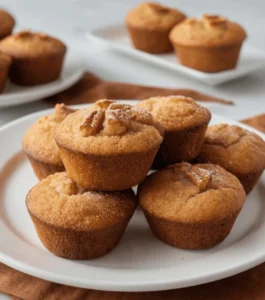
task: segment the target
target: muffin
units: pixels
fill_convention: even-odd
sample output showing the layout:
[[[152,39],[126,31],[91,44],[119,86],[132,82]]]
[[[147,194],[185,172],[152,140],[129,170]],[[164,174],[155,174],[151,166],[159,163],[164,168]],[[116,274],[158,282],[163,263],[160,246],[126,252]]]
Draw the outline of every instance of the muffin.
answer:
[[[12,61],[11,57],[5,54],[0,52],[0,93],[2,92],[5,86],[6,80],[7,82],[8,72]]]
[[[9,74],[11,81],[20,85],[37,85],[47,83],[55,80],[59,78],[63,64],[64,57],[66,52],[66,46],[61,41],[46,34],[40,33],[33,33],[29,31],[23,31],[6,38],[0,42],[0,50],[13,58],[13,62]]]
[[[56,143],[54,139],[55,130],[58,126],[63,120],[66,116],[77,110],[75,110],[67,107],[63,104],[58,104],[55,106],[55,110],[52,114],[42,117],[28,129],[23,138],[22,143],[23,149],[27,156],[36,175],[40,180],[53,173],[58,172],[65,171],[64,166],[62,161],[60,157],[59,150]]]
[[[92,108],[82,109],[68,116],[58,127],[56,131],[55,138],[60,150],[60,154],[69,177],[83,187],[91,190],[114,191],[124,190],[138,184],[144,179],[148,172],[159,147],[163,139],[161,129],[161,125],[154,121],[150,113],[144,110],[127,105],[106,100],[102,100],[95,103]]]
[[[181,64],[199,71],[213,73],[235,68],[239,57],[241,47],[247,35],[245,31],[239,24],[232,22],[225,18],[217,15],[205,15],[199,20],[192,18],[186,20],[180,24],[175,26],[170,33],[170,39],[173,45],[180,63]]]
[[[15,21],[13,17],[6,11],[2,9],[0,9],[0,39],[2,39],[11,34],[14,26],[15,25]]]
[[[183,161],[190,161],[198,155],[201,149],[205,132],[211,117],[209,110],[198,104],[190,98],[181,96],[171,96],[167,97],[153,97],[143,101],[139,102],[136,106],[150,111],[154,118],[158,120],[163,126],[165,131],[163,143],[162,143],[154,161],[153,168],[157,169],[171,164]]]
[[[126,17],[126,23],[129,34],[132,42],[135,48],[142,51],[155,54],[164,53],[174,50],[169,39],[169,33],[173,26],[181,22],[185,19],[185,15],[176,9],[170,8],[160,5],[156,3],[148,2],[143,2],[138,6],[134,9],[129,12]]]
[[[265,168],[265,143],[263,139],[254,133],[235,125],[221,124],[212,126],[207,129],[203,146],[201,151],[196,161],[202,162],[218,164],[236,176],[240,181],[244,187],[246,193],[249,193],[253,188],[257,182]]]
[[[151,229],[155,236],[162,241],[174,247],[188,249],[202,249],[212,247],[223,241],[229,234],[238,215],[241,210],[245,200],[245,193],[243,188],[238,179],[233,175],[217,165],[209,164],[199,164],[193,165],[183,162],[183,163],[172,165],[149,176],[146,179],[139,187],[138,194],[139,201]]]
[[[44,246],[50,251],[58,256],[71,259],[93,259],[104,255],[111,251],[119,242],[136,207],[136,198],[132,190],[128,190],[120,192],[97,192],[87,191],[81,188],[74,182],[68,178],[66,172],[51,175],[44,179],[31,189],[27,196],[26,202],[28,211],[31,217],[38,235]]]

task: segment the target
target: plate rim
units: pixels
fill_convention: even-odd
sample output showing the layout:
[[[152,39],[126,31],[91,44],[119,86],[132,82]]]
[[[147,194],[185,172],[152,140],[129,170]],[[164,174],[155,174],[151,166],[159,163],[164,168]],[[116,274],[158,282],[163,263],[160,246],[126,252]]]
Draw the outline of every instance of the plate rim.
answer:
[[[259,70],[265,67],[265,61],[261,60],[260,63],[254,66],[250,66],[244,70],[236,68],[215,73],[208,73],[193,69],[180,64],[179,63],[173,64],[160,58],[156,56],[122,44],[117,43],[114,41],[107,39],[100,35],[100,32],[107,30],[113,30],[117,27],[117,30],[122,30],[126,31],[126,26],[122,23],[113,23],[108,25],[95,27],[91,30],[85,33],[86,38],[93,40],[96,42],[101,42],[109,46],[119,52],[131,57],[135,57],[139,59],[157,66],[161,66],[169,70],[181,73],[194,80],[199,80],[210,85],[218,85],[244,76],[251,73]],[[265,52],[252,46],[248,44],[241,47],[247,47],[248,49],[252,49],[259,53],[265,57]],[[240,57],[239,59],[239,65],[240,63]]]
[[[148,291],[163,290],[181,287],[185,287],[204,283],[213,281],[237,274],[257,265],[265,260],[265,251],[260,251],[256,257],[250,260],[247,259],[243,262],[236,264],[236,266],[228,268],[222,271],[211,271],[207,276],[196,278],[185,279],[181,281],[178,280],[178,285],[174,280],[162,279],[158,282],[146,282],[139,286],[139,282],[127,282],[126,285],[121,286],[120,282],[99,282],[91,279],[80,282],[80,280],[69,279],[69,276],[62,277],[57,275],[52,272],[48,272],[37,267],[28,264],[6,254],[2,252],[3,250],[0,242],[0,261],[7,265],[27,274],[50,281],[74,286],[78,287],[89,288],[112,291]],[[51,108],[32,113],[12,121],[0,127],[0,134],[9,128],[19,126],[19,124],[31,119],[36,118],[44,114],[51,112],[53,109]],[[226,118],[215,114],[213,116],[222,118],[224,121],[232,122],[258,134],[265,140],[265,135],[249,126]],[[23,240],[18,237],[13,233],[16,239],[23,243],[28,247],[36,248],[33,246],[29,245]],[[92,104],[84,104],[80,105],[75,105],[71,107],[79,108],[91,105]],[[7,226],[0,216],[0,226]],[[130,103],[137,103],[137,101],[131,100],[124,100]],[[228,248],[224,248],[222,252]],[[141,272],[141,270],[137,270],[137,272]]]

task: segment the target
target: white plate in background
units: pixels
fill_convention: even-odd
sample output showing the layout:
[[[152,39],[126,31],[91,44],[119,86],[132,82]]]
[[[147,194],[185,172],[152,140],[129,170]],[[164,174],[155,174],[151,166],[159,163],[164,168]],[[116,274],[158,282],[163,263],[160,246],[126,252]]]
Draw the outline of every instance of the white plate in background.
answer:
[[[93,30],[85,35],[92,41],[103,42],[118,52],[134,58],[139,59],[152,64],[172,70],[179,74],[180,73],[195,80],[199,80],[207,84],[215,85],[238,78],[265,67],[265,53],[250,46],[249,46],[247,40],[243,45],[239,61],[237,66],[235,69],[214,73],[207,73],[192,69],[182,65],[180,65],[174,53],[162,54],[151,54],[140,51],[134,48],[131,43],[125,25],[119,24],[121,25],[113,25]]]
[[[265,191],[264,176],[250,194],[229,236],[221,244],[207,250],[191,251],[174,248],[161,242],[153,236],[141,211],[136,211],[119,245],[111,252],[103,257],[88,261],[79,261],[63,259],[55,256],[44,248],[39,239],[26,209],[25,198],[30,188],[37,182],[29,163],[21,150],[21,139],[28,127],[35,122],[37,118],[50,112],[52,110],[46,110],[23,117],[0,128],[0,145],[4,145],[0,150],[0,261],[7,265],[28,274],[54,282],[79,287],[113,291],[151,291],[178,288],[201,284],[234,275],[265,261],[265,206],[264,197]],[[265,136],[250,127],[228,119],[213,114],[211,124],[217,124],[221,122],[239,125],[258,134],[265,139]],[[131,104],[136,102],[130,101],[124,102]]]
[[[80,79],[84,72],[83,60],[78,52],[72,50],[68,50],[65,58],[63,67],[60,78],[52,82],[45,84],[33,86],[24,86],[16,85],[8,81],[2,94],[0,94],[0,108],[24,104],[25,103],[36,101],[55,94],[60,92],[68,88],[76,83]]]

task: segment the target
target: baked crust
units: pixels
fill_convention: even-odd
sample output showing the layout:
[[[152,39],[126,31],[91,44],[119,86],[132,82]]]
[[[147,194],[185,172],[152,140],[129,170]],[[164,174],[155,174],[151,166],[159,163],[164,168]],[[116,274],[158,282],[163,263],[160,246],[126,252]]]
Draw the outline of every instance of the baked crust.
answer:
[[[200,249],[213,246],[221,242],[229,233],[237,216],[242,209],[245,199],[245,193],[243,188],[238,179],[233,175],[229,173],[219,166],[210,164],[202,164],[192,165],[188,163],[179,163],[171,166],[150,175],[146,179],[139,187],[138,192],[138,196],[140,204],[145,213],[151,229],[158,238],[167,243],[175,247],[191,249]]]
[[[11,34],[14,26],[15,24],[15,20],[12,15],[8,12],[2,9],[0,9],[0,21],[1,19],[0,28],[0,39],[2,39]]]
[[[119,241],[136,207],[136,199],[132,190],[111,193],[87,191],[68,178],[66,172],[51,175],[44,179],[31,189],[27,196],[26,204],[29,212],[38,234],[45,247],[56,255],[67,258],[76,259],[90,259],[102,256],[114,248]]]
[[[254,133],[235,125],[219,124],[220,125],[211,126],[207,129],[203,146],[197,160],[201,162],[212,163],[218,164],[239,178],[247,193],[251,191],[265,168],[265,143],[262,138]]]

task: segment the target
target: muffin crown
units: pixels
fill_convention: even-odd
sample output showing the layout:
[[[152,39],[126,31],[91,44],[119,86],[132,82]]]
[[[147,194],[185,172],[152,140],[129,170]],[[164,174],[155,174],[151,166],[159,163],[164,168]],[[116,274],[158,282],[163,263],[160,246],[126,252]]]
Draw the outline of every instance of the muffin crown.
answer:
[[[66,52],[66,47],[61,41],[46,34],[42,33],[37,33],[39,32],[34,33],[30,31],[22,31],[7,37],[0,42],[0,50],[9,54],[15,57],[33,57],[52,56],[61,54]]]
[[[2,9],[0,9],[0,17],[1,21],[0,28],[0,33],[7,31],[5,30],[10,30],[10,28],[12,29],[15,24],[15,19],[6,11]]]
[[[12,60],[12,58],[4,53],[0,52],[0,66],[4,66],[3,67],[11,64]]]
[[[130,106],[125,104],[117,103],[106,99],[98,101],[92,106],[86,109],[81,110],[65,120],[58,129],[56,135],[56,140],[60,145],[65,146],[74,150],[86,153],[101,154],[105,154],[125,152],[126,153],[131,152],[146,151],[162,142],[163,128],[152,116],[148,111]]]
[[[138,6],[134,9],[129,12],[126,18],[127,23],[136,26],[144,26],[157,28],[162,27],[160,28],[170,29],[171,27],[185,19],[185,15],[176,9],[163,6],[157,3],[149,2],[143,2]]]
[[[241,44],[245,40],[247,36],[245,30],[241,26],[236,23],[230,21],[226,18],[221,16],[215,15],[210,15],[204,14],[201,19],[191,18],[187,19],[180,24],[175,26],[170,33],[170,38],[172,42],[178,44],[183,45],[198,46],[202,47],[213,46],[225,46],[237,44]]]
[[[45,163],[49,163],[54,164],[63,165],[59,154],[59,150],[56,143],[54,139],[55,130],[58,125],[70,114],[76,111],[76,110],[68,107],[63,104],[56,104],[54,111],[52,114],[42,117],[34,124],[28,129],[24,136],[22,141],[23,149],[34,158],[41,161]]]
[[[146,100],[139,102],[136,106],[150,111],[154,118],[156,118],[163,126],[166,131],[170,131],[179,130],[183,129],[187,127],[194,127],[198,126],[202,124],[206,124],[210,121],[211,117],[209,110],[198,104],[192,99],[188,97],[180,96],[170,96],[168,97],[152,97]]]
[[[81,231],[99,229],[121,223],[128,220],[135,208],[136,204],[136,199],[132,190],[128,190],[121,192],[100,192],[88,191],[78,186],[75,182],[68,178],[66,172],[56,173],[45,178],[34,187],[30,191],[27,196],[27,206],[29,211],[37,218],[46,223],[65,228],[69,228]]]
[[[196,222],[200,223],[207,222],[216,221],[227,218],[240,211],[245,200],[245,193],[243,188],[239,181],[236,177],[217,165],[207,164],[202,164],[192,165],[188,163],[180,163],[168,167],[150,175],[147,178],[139,187],[139,198],[141,206],[155,216],[159,218],[180,222],[192,223]]]
[[[235,125],[219,124],[220,125],[211,126],[207,129],[203,146],[198,158],[201,161],[216,163],[221,165],[231,172],[237,174],[246,174],[259,171],[265,168],[265,143],[263,139],[254,133]]]

